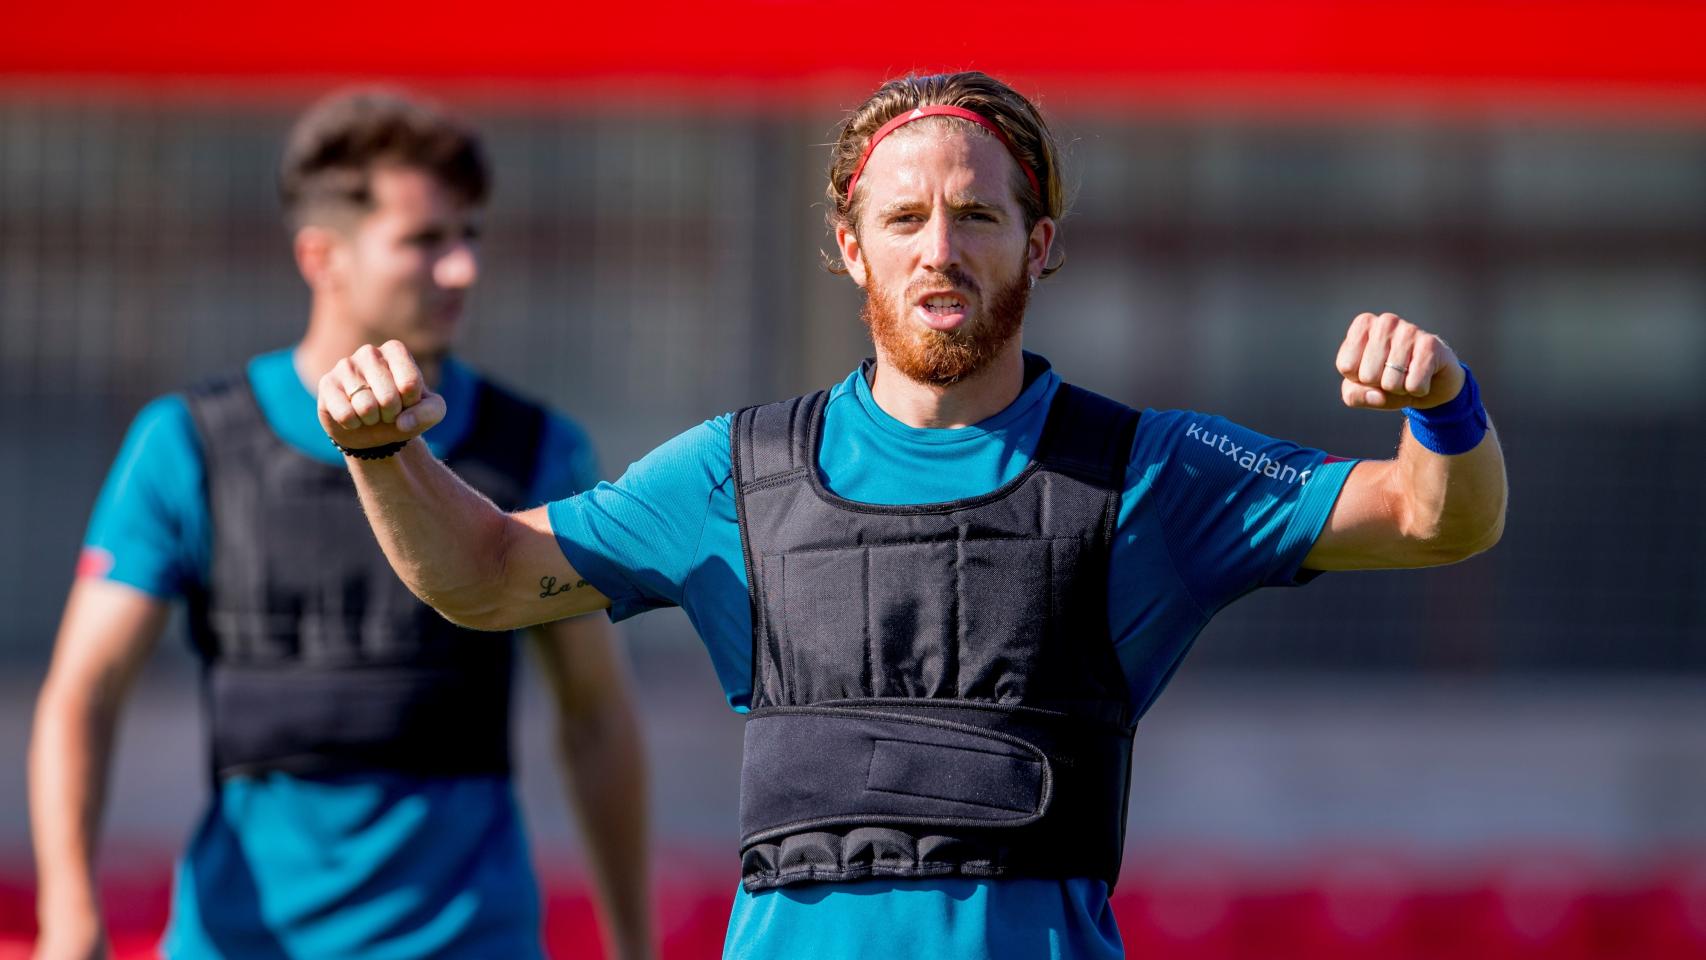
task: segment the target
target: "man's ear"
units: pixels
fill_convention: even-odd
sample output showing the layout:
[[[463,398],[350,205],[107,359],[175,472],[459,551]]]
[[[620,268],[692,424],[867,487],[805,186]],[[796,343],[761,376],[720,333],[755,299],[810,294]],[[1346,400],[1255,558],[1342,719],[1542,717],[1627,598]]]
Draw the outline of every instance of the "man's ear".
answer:
[[[837,246],[841,254],[841,260],[854,282],[861,287],[865,287],[868,279],[867,268],[862,258],[862,248],[857,235],[850,225],[843,223],[837,225],[835,233]]]
[[[1047,265],[1056,231],[1056,223],[1050,218],[1045,216],[1039,219],[1032,227],[1027,244],[1027,273],[1034,280],[1041,276],[1043,270]]]
[[[340,245],[342,238],[334,229],[321,225],[311,224],[299,228],[294,236],[293,251],[299,272],[311,290],[319,291],[331,284]]]

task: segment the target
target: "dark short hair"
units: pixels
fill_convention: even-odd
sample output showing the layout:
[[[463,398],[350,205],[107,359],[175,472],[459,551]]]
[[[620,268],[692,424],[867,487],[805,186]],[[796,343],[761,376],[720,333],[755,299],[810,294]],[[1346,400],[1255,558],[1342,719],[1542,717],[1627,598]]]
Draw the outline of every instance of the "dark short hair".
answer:
[[[289,136],[279,170],[278,189],[286,218],[292,229],[302,226],[323,211],[346,209],[360,211],[372,208],[370,181],[374,168],[388,165],[418,169],[429,173],[468,205],[480,205],[488,197],[491,173],[477,134],[434,106],[389,90],[365,89],[336,93],[318,102],[298,120]]]
[[[1015,172],[1014,190],[1029,227],[1045,216],[1060,221],[1067,203],[1062,182],[1059,145],[1034,104],[1003,82],[977,70],[930,75],[909,75],[889,80],[843,120],[833,147],[828,171],[827,218],[831,230],[841,226],[856,227],[860,199],[849,192],[850,180],[873,135],[891,119],[921,106],[944,105],[970,109],[997,125],[1010,139],[1015,159],[1030,167],[1038,179],[1034,189],[1022,174]],[[1059,267],[1045,267],[1045,277]],[[970,122],[944,118],[941,122]]]

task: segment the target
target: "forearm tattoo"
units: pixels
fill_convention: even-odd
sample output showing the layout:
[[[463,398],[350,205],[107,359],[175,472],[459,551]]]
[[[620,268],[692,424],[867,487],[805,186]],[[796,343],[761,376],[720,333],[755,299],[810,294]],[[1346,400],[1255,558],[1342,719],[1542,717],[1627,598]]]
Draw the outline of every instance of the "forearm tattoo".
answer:
[[[541,577],[539,582],[542,589],[539,598],[547,598],[589,586],[588,582],[584,579],[578,579],[571,584],[558,585],[558,577],[548,575]]]

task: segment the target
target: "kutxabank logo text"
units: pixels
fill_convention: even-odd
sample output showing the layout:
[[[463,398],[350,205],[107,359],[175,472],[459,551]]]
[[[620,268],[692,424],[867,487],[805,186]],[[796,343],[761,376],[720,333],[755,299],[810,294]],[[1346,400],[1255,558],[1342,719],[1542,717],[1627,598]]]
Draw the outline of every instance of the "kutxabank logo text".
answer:
[[[1263,452],[1251,450],[1234,442],[1225,432],[1214,432],[1208,429],[1199,421],[1193,421],[1186,426],[1185,436],[1218,451],[1232,460],[1242,469],[1290,484],[1307,484],[1313,469],[1300,470],[1293,466],[1274,459]]]

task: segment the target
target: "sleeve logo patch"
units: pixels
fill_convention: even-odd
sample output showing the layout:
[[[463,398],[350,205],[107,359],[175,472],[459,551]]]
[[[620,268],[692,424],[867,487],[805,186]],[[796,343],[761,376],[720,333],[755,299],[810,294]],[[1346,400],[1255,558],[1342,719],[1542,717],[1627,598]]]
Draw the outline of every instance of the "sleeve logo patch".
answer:
[[[1313,471],[1308,469],[1300,471],[1295,467],[1273,459],[1264,453],[1247,449],[1234,442],[1225,434],[1206,431],[1200,422],[1192,421],[1185,429],[1186,438],[1200,442],[1226,456],[1244,470],[1290,484],[1302,485],[1307,483]]]
[[[94,546],[86,546],[81,550],[75,569],[75,576],[80,579],[85,578],[105,578],[114,566],[114,556],[108,549]]]

